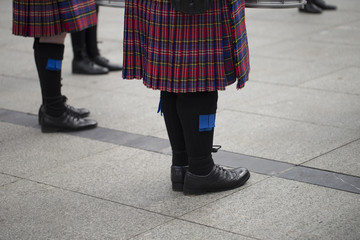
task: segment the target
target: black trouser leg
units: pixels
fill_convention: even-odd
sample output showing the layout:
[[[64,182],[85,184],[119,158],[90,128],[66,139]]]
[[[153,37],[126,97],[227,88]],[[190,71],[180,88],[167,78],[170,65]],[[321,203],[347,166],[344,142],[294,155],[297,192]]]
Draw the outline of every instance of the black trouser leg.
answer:
[[[35,61],[40,82],[43,104],[45,107],[46,113],[52,116],[56,117],[61,115],[66,110],[64,102],[64,98],[61,93],[61,68],[64,51],[64,45],[60,44],[44,43],[40,43],[38,38],[35,38],[34,45],[34,53]]]
[[[183,132],[179,117],[178,116],[176,107],[177,95],[179,94],[162,91],[161,94],[161,106],[169,138],[173,154],[172,157],[172,166],[184,166],[188,165],[188,160]]]

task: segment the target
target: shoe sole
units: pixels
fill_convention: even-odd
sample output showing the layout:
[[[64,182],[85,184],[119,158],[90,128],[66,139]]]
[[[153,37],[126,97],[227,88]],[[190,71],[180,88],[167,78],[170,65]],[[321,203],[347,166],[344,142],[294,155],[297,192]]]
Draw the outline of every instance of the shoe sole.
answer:
[[[81,114],[83,115],[78,114],[74,114],[76,115],[80,118],[85,118],[91,115],[89,114],[91,113],[86,113],[88,114]],[[39,113],[38,116],[38,124],[41,125],[42,125],[41,122],[42,113]]]
[[[110,72],[111,71],[122,71],[123,69],[124,68],[118,69],[112,69],[108,68]]]
[[[228,188],[210,189],[199,189],[183,188],[183,191],[185,195],[200,195],[213,192],[217,192],[230,190],[243,186],[247,181],[250,177],[250,172],[247,173],[249,174],[246,174],[244,179],[236,185],[231,187],[232,188]]]
[[[172,183],[172,190],[175,191],[179,192],[183,191],[183,188],[184,184],[182,183]]]
[[[56,127],[43,126],[42,124],[41,129],[42,133],[47,133],[64,132],[72,132],[86,130],[92,129],[97,127],[97,123],[96,125],[92,125],[76,129],[72,129]]]

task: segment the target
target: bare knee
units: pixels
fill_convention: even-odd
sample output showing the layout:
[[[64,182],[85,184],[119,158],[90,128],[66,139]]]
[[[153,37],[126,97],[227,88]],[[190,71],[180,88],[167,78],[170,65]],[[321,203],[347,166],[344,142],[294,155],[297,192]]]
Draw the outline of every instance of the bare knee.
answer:
[[[64,44],[66,35],[66,33],[64,32],[62,33],[61,34],[49,37],[40,37],[40,42],[43,43],[47,43],[60,44]]]

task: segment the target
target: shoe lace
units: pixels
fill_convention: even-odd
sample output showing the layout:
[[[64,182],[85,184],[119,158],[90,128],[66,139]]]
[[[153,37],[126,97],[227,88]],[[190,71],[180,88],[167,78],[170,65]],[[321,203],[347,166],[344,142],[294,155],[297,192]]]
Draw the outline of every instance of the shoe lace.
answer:
[[[66,104],[66,101],[69,99],[64,95],[61,96],[61,97],[64,103]]]
[[[99,58],[103,60],[101,61],[104,61],[108,63],[110,61],[108,59],[100,55]]]
[[[64,95],[61,96],[61,97],[63,101],[66,108],[66,112],[69,113],[67,114],[77,119],[80,119],[80,116],[79,115],[75,113],[76,109],[70,105],[66,104],[66,101],[69,99]]]
[[[229,170],[228,170],[223,167],[219,165],[216,165],[218,169],[220,175],[225,175],[226,177],[229,173]]]
[[[221,145],[213,145],[212,148],[211,152],[215,153],[219,151],[218,150],[221,148]]]

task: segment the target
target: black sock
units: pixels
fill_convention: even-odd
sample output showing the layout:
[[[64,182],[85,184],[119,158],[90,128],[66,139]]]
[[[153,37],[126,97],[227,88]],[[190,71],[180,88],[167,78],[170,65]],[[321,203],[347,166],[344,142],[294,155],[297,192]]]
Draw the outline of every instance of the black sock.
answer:
[[[217,102],[218,96],[217,91],[213,92],[179,93],[178,95],[177,106],[178,115],[183,129],[189,161],[189,171],[194,174],[201,175],[206,175],[213,169],[214,163],[211,154],[214,133],[215,115],[217,107]]]
[[[88,59],[88,55],[86,51],[86,29],[78,32],[74,32],[70,34],[71,36],[71,40],[73,52],[73,59],[76,61],[80,61],[86,59]]]
[[[64,45],[60,44],[44,43],[40,43],[38,38],[36,38],[34,44],[34,53],[35,61],[39,77],[42,95],[43,103],[47,114],[52,116],[57,117],[64,113],[66,111],[65,104],[64,105],[65,99],[61,93],[61,67],[64,51]]]
[[[95,25],[95,26],[87,28],[85,32],[86,36],[85,38],[86,40],[86,51],[90,59],[100,55],[99,48],[98,50],[97,31],[97,25]],[[99,7],[100,6],[96,5],[96,15],[98,19],[99,11]]]
[[[86,49],[87,53],[90,58],[93,58],[99,55],[100,55],[98,47],[97,36],[97,25],[94,26],[89,28],[85,30],[86,38]]]
[[[185,142],[181,125],[180,120],[178,116],[176,108],[176,104],[177,94],[163,91],[161,93],[161,106],[169,138],[173,153],[172,158],[172,165],[179,166],[184,166],[188,165],[188,159],[186,151]]]
[[[172,165],[175,166],[187,166],[189,164],[188,160],[188,156],[186,150],[173,150],[172,153]]]
[[[213,142],[213,130],[217,105],[217,92],[180,93],[175,93],[161,92],[161,100],[162,108],[169,137],[173,152],[182,151],[185,149],[188,157],[189,165],[189,171],[194,174],[201,175],[206,175],[213,169],[214,163],[211,155],[211,151]]]

